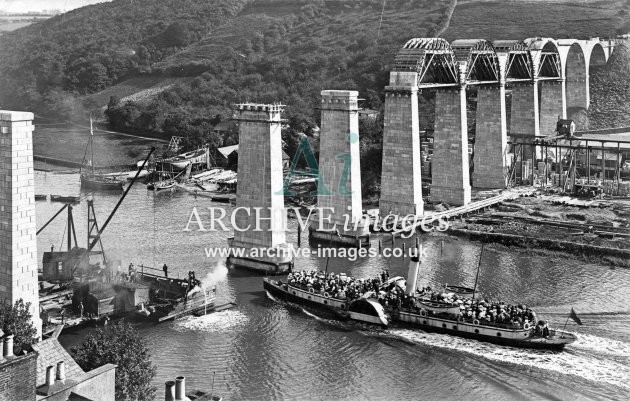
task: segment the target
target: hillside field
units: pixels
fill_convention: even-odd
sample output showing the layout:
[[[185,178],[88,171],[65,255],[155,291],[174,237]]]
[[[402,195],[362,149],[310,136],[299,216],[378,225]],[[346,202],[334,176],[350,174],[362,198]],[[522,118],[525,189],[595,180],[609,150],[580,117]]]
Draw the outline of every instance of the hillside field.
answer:
[[[468,38],[481,38],[490,40],[503,39],[523,39],[529,37],[573,38],[584,39],[592,37],[611,37],[628,31],[630,20],[630,1],[624,0],[599,1],[582,2],[534,1],[471,1],[458,3],[449,26],[444,35],[448,40]]]

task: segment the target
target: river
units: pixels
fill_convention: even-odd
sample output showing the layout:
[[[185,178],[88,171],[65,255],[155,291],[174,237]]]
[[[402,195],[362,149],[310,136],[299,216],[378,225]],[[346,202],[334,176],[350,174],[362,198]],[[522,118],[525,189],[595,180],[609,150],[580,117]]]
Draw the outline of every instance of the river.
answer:
[[[486,246],[483,253],[478,288],[485,297],[532,306],[541,318],[551,320],[553,326],[561,328],[572,306],[585,324],[581,327],[569,320],[566,330],[577,333],[579,340],[561,352],[522,350],[415,330],[370,328],[323,319],[298,307],[271,299],[262,289],[262,277],[232,268],[218,285],[218,302],[233,301],[238,305],[231,310],[157,325],[145,324],[136,325],[149,346],[157,371],[158,400],[163,399],[164,382],[185,374],[188,389],[212,390],[226,400],[332,400],[371,400],[482,399],[487,400],[572,399],[626,399],[630,385],[630,269],[614,268],[560,256],[552,257],[532,256],[502,247]],[[102,236],[108,258],[121,260],[121,264],[169,265],[169,274],[184,276],[193,269],[199,277],[224,270],[224,261],[206,257],[204,247],[225,247],[231,232],[183,232],[194,206],[203,211],[209,206],[227,207],[184,192],[153,193],[137,182]],[[428,256],[422,260],[420,286],[447,283],[473,286],[481,249],[480,244],[456,238],[420,236]],[[355,260],[330,259],[328,270],[362,277],[376,275],[385,267],[394,275],[405,275],[408,260],[376,257]],[[76,195],[80,194],[79,175],[37,171],[35,193]],[[63,244],[65,219],[62,214],[38,236],[38,259],[53,243],[58,250]],[[120,194],[95,193],[94,206],[101,226],[114,206]],[[73,209],[79,244],[85,246],[87,226],[87,209],[85,199]],[[47,201],[36,202],[38,228],[63,205]],[[326,260],[303,256],[296,260],[296,269],[324,268]],[[85,330],[62,335],[60,339],[65,346],[77,345],[85,335]],[[296,245],[296,220],[290,220],[288,240]],[[375,237],[374,248],[379,238],[389,247],[386,237]],[[406,241],[407,248],[415,242],[413,238]],[[301,246],[309,246],[304,237]]]

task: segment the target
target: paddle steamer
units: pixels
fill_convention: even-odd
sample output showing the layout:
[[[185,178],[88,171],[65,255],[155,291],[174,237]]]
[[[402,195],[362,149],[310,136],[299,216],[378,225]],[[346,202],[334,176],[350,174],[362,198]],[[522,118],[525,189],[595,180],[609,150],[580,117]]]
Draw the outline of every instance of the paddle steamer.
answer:
[[[316,291],[310,286],[306,288],[266,278],[264,280],[264,288],[271,294],[280,299],[315,308],[337,318],[354,320],[387,326],[392,324],[403,327],[408,326],[421,329],[425,331],[441,333],[503,345],[523,348],[561,350],[568,344],[575,342],[578,338],[573,334],[559,330],[549,329],[545,321],[529,322],[519,325],[490,322],[484,319],[464,318],[460,310],[460,303],[433,300],[416,290],[419,261],[416,257],[411,259],[409,267],[408,278],[405,284],[403,277],[395,277],[386,281],[381,287],[380,295],[389,295],[388,289],[399,287],[405,289],[405,302],[388,302],[384,308],[377,298],[378,294],[372,291],[362,294],[357,300],[341,299],[322,291]],[[470,299],[474,299],[474,290],[457,286],[444,286],[448,290],[456,290],[462,297],[473,295]],[[401,290],[395,290],[399,300]]]
[[[264,289],[279,299],[315,308],[326,313],[333,318],[338,318],[343,320],[350,319],[362,322],[377,324],[386,327],[389,323],[389,319],[385,314],[384,309],[380,303],[374,298],[369,298],[369,294],[356,300],[351,301],[346,298],[342,299],[332,296],[326,292],[322,291],[316,291],[311,287],[307,289],[299,286],[281,282],[264,277],[263,282]]]

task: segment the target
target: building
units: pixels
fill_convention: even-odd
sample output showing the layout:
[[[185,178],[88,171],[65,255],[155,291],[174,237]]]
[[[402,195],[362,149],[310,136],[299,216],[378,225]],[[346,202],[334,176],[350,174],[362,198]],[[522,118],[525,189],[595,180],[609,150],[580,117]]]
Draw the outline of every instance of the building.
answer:
[[[361,119],[365,118],[370,119],[375,119],[378,117],[379,111],[377,110],[370,109],[364,108],[362,108],[358,110],[359,118]]]
[[[61,345],[55,336],[33,345],[30,350],[22,350],[18,355],[14,355],[13,338],[12,334],[3,337],[3,352],[0,361],[0,401],[39,401],[43,400],[58,401],[76,401],[81,400],[104,401],[114,401],[115,391],[115,365],[107,364],[88,372],[84,372]]]

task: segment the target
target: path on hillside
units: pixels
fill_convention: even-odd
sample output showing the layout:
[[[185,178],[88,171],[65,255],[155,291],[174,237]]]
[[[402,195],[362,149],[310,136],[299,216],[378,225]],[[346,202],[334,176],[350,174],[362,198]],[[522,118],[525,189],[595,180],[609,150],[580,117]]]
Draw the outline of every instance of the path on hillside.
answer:
[[[453,0],[453,3],[449,10],[446,20],[445,19],[444,25],[440,30],[436,32],[435,37],[440,37],[446,30],[450,26],[450,22],[452,18],[455,9],[457,5],[457,0]]]

